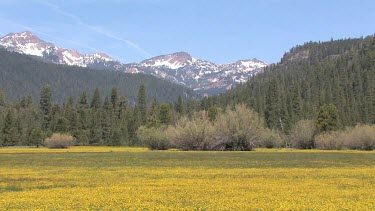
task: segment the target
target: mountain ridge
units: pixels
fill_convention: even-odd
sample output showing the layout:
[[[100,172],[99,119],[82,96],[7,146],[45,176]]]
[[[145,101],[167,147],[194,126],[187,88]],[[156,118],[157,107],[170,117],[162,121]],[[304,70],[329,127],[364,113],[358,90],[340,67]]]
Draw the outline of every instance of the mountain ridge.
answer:
[[[146,59],[138,63],[131,63],[125,64],[112,58],[104,53],[98,53],[84,54],[74,50],[65,49],[54,44],[40,39],[30,31],[23,31],[25,32],[12,33],[0,38],[0,46],[7,50],[34,56],[41,57],[44,61],[59,64],[63,64],[73,66],[85,67],[102,70],[113,70],[136,74],[140,73],[151,75],[169,80],[186,86],[201,93],[208,94],[216,94],[224,92],[241,83],[246,82],[248,78],[260,72],[261,70],[269,64],[256,59],[243,59],[232,63],[222,64],[218,64],[193,57],[188,53],[183,51],[170,54],[161,55]]]

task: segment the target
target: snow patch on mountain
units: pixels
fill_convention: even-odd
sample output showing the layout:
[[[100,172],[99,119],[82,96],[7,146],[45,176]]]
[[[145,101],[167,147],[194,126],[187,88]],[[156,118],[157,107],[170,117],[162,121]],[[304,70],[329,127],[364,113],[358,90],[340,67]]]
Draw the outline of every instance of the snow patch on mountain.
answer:
[[[12,33],[0,38],[0,46],[1,46],[8,50],[13,51],[24,54],[42,57],[51,62],[60,64],[73,65],[83,67],[89,67],[95,64],[97,65],[101,63],[104,67],[109,65],[105,63],[111,62],[121,64],[103,53],[85,54],[79,53],[78,51],[65,49],[54,45],[40,39],[30,32],[27,31],[14,34]]]
[[[188,87],[206,94],[215,94],[223,92],[231,88],[237,84],[246,82],[249,78],[263,70],[267,63],[254,59],[240,60],[232,63],[224,64],[218,64],[193,57],[186,52],[180,52],[158,56],[143,61],[139,63],[124,64],[111,58],[107,54],[101,53],[84,54],[74,50],[62,48],[42,40],[30,32],[27,31],[14,34],[12,33],[0,38],[0,46],[10,51],[41,57],[47,62],[99,69],[115,70],[135,74],[148,74],[188,86]]]

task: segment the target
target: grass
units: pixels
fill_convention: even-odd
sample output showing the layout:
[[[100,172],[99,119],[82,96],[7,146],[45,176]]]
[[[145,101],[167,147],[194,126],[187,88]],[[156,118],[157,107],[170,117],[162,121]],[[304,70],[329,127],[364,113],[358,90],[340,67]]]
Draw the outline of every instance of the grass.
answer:
[[[141,148],[109,147],[73,147],[69,149],[56,150],[50,149],[13,149],[0,149],[0,205],[1,209],[18,210],[166,210],[307,210],[375,210],[375,152],[303,150],[276,150],[260,149],[253,152],[197,152],[167,151],[151,151]]]

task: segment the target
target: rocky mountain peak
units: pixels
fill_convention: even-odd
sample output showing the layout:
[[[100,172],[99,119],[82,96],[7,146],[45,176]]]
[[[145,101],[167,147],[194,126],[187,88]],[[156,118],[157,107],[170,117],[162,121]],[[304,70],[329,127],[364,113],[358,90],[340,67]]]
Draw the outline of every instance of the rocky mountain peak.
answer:
[[[72,50],[59,47],[53,44],[40,39],[30,31],[26,31],[22,32],[16,33],[11,33],[1,38],[0,39],[0,46],[1,46],[8,50],[24,54],[42,57],[45,61],[54,63],[70,65],[74,65],[84,67],[94,67],[98,69],[102,68],[109,69],[113,68],[121,64],[108,56],[107,54],[103,53],[84,54],[79,52],[76,50]]]
[[[84,54],[77,51],[59,47],[51,43],[41,40],[30,31],[20,32],[21,33],[9,34],[0,39],[0,46],[10,51],[14,51],[19,53],[41,57],[45,61],[59,64],[72,65],[97,69],[102,69],[122,71],[129,73],[138,73],[149,74],[185,85],[203,94],[215,94],[224,92],[239,83],[247,82],[248,78],[261,71],[268,64],[257,59],[246,59],[226,64],[216,64],[212,62],[194,58],[188,53],[183,51],[164,55],[156,56],[138,63],[124,64],[113,59],[105,53],[100,53]]]

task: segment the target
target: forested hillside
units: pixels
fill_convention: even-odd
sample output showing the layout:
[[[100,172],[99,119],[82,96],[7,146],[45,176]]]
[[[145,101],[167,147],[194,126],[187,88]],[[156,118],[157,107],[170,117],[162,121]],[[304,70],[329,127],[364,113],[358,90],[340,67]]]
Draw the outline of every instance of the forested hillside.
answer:
[[[78,145],[146,145],[153,149],[166,149],[170,147],[186,150],[251,150],[255,147],[282,147],[336,149],[355,149],[370,150],[375,149],[374,129],[375,117],[375,39],[373,35],[365,38],[340,40],[321,43],[311,42],[294,48],[284,55],[280,63],[269,66],[262,72],[253,77],[246,83],[224,94],[199,100],[187,100],[177,96],[182,93],[189,93],[188,90],[165,81],[144,75],[128,75],[123,73],[98,71],[43,63],[28,57],[1,51],[1,74],[1,86],[10,99],[15,99],[28,92],[38,96],[38,102],[27,96],[11,103],[4,98],[0,89],[0,146],[27,145],[36,145],[45,144],[45,138],[55,134],[71,134]],[[160,103],[151,100],[155,97],[161,101],[176,101],[173,103]],[[69,95],[79,95],[79,99],[68,98]],[[58,100],[66,98],[64,102],[54,100],[53,96]],[[40,89],[46,82],[51,84]],[[357,123],[367,124],[362,126]]]
[[[248,104],[264,117],[268,126],[272,128],[287,131],[293,124],[302,119],[316,119],[320,107],[325,104],[334,104],[338,110],[339,126],[350,126],[360,123],[375,123],[375,36],[369,36],[365,38],[353,39],[347,39],[325,42],[310,42],[293,48],[285,54],[279,63],[268,66],[264,72],[253,77],[246,83],[222,95],[204,99],[201,106],[206,109],[214,105],[223,106],[232,105],[242,102]]]
[[[44,85],[49,84],[53,92],[52,101],[62,102],[70,96],[77,98],[85,91],[91,94],[97,88],[103,93],[110,93],[112,87],[117,87],[120,93],[126,96],[130,103],[135,101],[139,86],[144,83],[148,90],[148,98],[150,101],[154,99],[160,102],[173,102],[180,96],[187,98],[193,98],[196,96],[192,90],[168,81],[151,76],[140,74],[126,74],[128,73],[94,70],[72,66],[51,64],[45,63],[29,56],[13,53],[0,49],[0,88],[5,94],[7,101],[15,101],[28,94],[31,94],[35,100],[39,100],[40,90]]]

